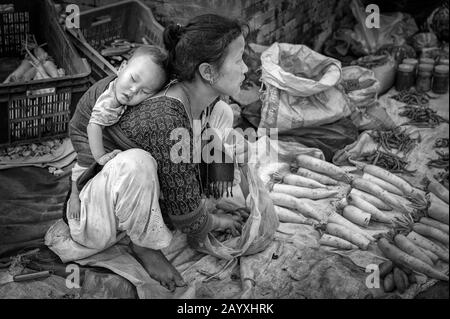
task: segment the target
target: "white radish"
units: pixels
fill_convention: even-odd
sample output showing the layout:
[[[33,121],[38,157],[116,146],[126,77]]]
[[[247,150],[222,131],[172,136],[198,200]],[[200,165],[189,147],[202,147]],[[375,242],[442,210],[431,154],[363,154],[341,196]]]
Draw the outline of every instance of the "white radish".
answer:
[[[295,186],[283,184],[273,184],[273,192],[280,193],[284,193],[299,198],[317,199],[321,199],[325,198],[332,197],[338,194],[338,191],[325,189],[312,189],[304,187]]]
[[[292,210],[279,206],[274,205],[274,208],[280,222],[285,223],[292,223],[310,225],[314,225],[318,223],[302,215],[298,213],[296,213]]]
[[[361,226],[366,227],[368,226],[371,218],[371,215],[354,206],[350,205],[349,205],[344,208],[343,212],[343,216],[350,221],[356,224]]]
[[[368,246],[370,245],[370,241],[365,237],[361,234],[353,231],[341,225],[333,223],[328,223],[326,227],[326,230],[328,234],[341,238],[350,242],[354,244],[363,250],[367,250]]]
[[[349,181],[350,179],[349,175],[342,169],[337,166],[333,164],[317,158],[307,155],[298,155],[296,159],[299,166],[300,167],[306,168],[319,173],[327,175],[339,180]]]
[[[312,179],[295,174],[287,173],[275,172],[273,176],[274,181],[280,181],[283,183],[290,185],[303,187],[316,188],[326,188],[326,185],[320,183]]]
[[[322,214],[319,210],[309,203],[307,199],[303,200],[298,199],[293,196],[287,194],[281,193],[270,192],[269,195],[275,205],[284,207],[295,210],[307,217],[312,218],[320,222],[322,222],[325,218],[324,214]]]
[[[419,234],[413,231],[411,231],[407,236],[407,238],[414,242],[417,245],[421,247],[426,250],[428,250],[432,252],[438,256],[441,259],[448,263],[449,261],[449,253],[448,249],[445,249]]]
[[[368,240],[373,242],[376,241],[374,237],[358,226],[345,218],[341,215],[335,212],[331,212],[328,217],[328,223],[333,223],[338,224],[347,228],[354,232],[358,233],[362,235],[368,239]]]
[[[404,195],[402,191],[400,189],[393,185],[379,178],[367,173],[364,173],[362,177],[362,178],[372,182],[379,186],[385,190],[393,194],[399,195],[400,196]]]
[[[308,169],[300,167],[297,171],[296,174],[307,178],[312,179],[322,184],[326,185],[330,185],[334,186],[339,184],[338,181],[327,176],[316,172],[314,172]]]
[[[291,166],[287,163],[279,162],[274,162],[276,163],[272,163],[263,166],[259,169],[258,174],[261,180],[266,187],[272,179],[272,175],[276,172],[287,171],[289,171],[290,167]]]
[[[352,194],[354,195],[349,194],[347,198],[348,202],[348,203],[361,209],[361,210],[371,214],[373,220],[380,222],[387,223],[392,223],[392,219],[383,212],[369,202],[365,200],[361,197],[357,195]]]
[[[429,193],[430,205],[428,208],[427,212],[428,216],[447,225],[449,225],[449,205],[447,204],[438,197],[432,193]]]
[[[353,187],[371,194],[377,197],[383,201],[391,207],[396,209],[404,213],[409,213],[412,209],[405,206],[403,202],[400,201],[377,185],[366,180],[361,178],[357,178],[352,181]]]
[[[321,245],[333,247],[341,249],[346,250],[358,249],[358,246],[355,245],[348,241],[338,237],[331,235],[327,234],[323,234],[319,241]]]
[[[377,208],[384,211],[391,211],[392,209],[390,206],[385,203],[380,199],[368,193],[361,191],[357,189],[353,188],[350,193],[350,195],[356,195],[360,197],[366,201],[370,203]]]

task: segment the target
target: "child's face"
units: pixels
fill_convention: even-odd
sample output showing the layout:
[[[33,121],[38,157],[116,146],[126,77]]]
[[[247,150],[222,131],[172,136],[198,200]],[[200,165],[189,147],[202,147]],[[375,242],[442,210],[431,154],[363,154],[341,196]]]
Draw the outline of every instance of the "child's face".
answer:
[[[158,92],[164,84],[166,80],[166,75],[163,69],[153,62],[152,58],[145,56],[135,57],[130,63],[122,64],[119,70],[115,86],[115,92],[118,102],[123,105],[133,106],[138,104],[147,98]]]

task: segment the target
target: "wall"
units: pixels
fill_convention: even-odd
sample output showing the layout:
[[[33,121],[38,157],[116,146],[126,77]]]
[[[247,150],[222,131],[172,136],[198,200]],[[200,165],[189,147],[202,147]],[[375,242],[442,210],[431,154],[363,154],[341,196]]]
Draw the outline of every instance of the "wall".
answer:
[[[332,32],[337,10],[350,0],[330,0],[141,0],[151,8],[155,16],[163,26],[171,22],[186,24],[191,17],[204,13],[214,13],[242,19],[248,22],[251,30],[249,41],[265,45],[269,45],[276,41],[280,42],[299,43],[318,49],[326,37]],[[104,5],[113,1],[99,0],[68,0],[72,2],[94,6]]]

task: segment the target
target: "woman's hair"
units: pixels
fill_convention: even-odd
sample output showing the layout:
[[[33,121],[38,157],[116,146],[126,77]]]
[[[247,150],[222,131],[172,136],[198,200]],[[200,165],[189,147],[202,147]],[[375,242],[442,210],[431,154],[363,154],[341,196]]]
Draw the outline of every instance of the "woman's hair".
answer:
[[[184,27],[179,25],[171,24],[164,31],[163,37],[165,46],[169,54],[169,71],[172,76],[182,81],[188,81],[193,80],[198,67],[203,63],[210,63],[220,68],[224,60],[227,53],[227,48],[230,43],[241,35],[245,36],[248,30],[248,26],[237,20],[211,14],[196,16]]]
[[[163,70],[167,70],[168,64],[169,56],[166,50],[163,48],[157,46],[151,45],[147,45],[149,46],[142,46],[136,49],[132,55],[128,62],[129,63],[134,59],[141,56],[150,57],[154,63],[161,67]]]

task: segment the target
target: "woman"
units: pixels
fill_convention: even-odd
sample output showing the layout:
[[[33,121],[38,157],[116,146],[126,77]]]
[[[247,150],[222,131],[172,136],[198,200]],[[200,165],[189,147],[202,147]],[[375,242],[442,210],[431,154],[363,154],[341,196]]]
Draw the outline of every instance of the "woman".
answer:
[[[174,147],[178,141],[172,139],[171,133],[178,128],[187,129],[196,140],[200,139],[199,134],[192,134],[194,125],[198,121],[215,129],[223,141],[225,129],[232,127],[233,112],[226,103],[218,102],[210,112],[208,106],[213,105],[221,95],[231,96],[237,94],[248,70],[242,59],[245,43],[243,26],[237,21],[215,15],[203,15],[192,19],[185,27],[171,25],[164,32],[164,42],[169,54],[171,71],[175,78],[163,92],[126,111],[119,122],[105,132],[114,143],[107,152],[115,148],[125,149],[112,160],[77,194],[75,187],[71,196],[79,196],[81,203],[79,220],[69,218],[70,233],[76,243],[93,250],[101,251],[117,242],[117,233],[124,232],[130,237],[134,253],[152,277],[171,290],[184,284],[180,275],[159,250],[169,245],[172,235],[160,216],[168,216],[171,223],[191,238],[200,242],[210,231],[228,229],[237,236],[241,228],[241,222],[228,215],[211,215],[207,210],[206,201],[202,187],[199,164],[194,163],[195,152],[193,138],[189,139],[190,152],[188,161],[174,161]],[[57,247],[50,247],[57,253]]]

